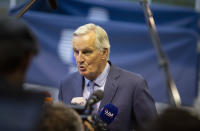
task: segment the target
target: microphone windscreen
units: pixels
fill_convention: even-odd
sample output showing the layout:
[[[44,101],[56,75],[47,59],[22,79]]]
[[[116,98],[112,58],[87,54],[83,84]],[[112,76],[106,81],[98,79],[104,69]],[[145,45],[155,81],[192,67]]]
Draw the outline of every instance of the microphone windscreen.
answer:
[[[109,125],[109,124],[113,122],[118,112],[118,108],[112,104],[108,104],[106,105],[102,108],[100,112],[100,116],[101,120]]]
[[[57,10],[58,5],[56,0],[48,0],[48,2],[51,8],[55,10],[56,8]]]
[[[104,96],[104,92],[101,90],[96,90],[92,95],[92,96],[96,96],[99,100],[103,99]]]
[[[76,97],[71,100],[71,104],[83,106],[85,106],[86,102],[86,99],[83,97]]]

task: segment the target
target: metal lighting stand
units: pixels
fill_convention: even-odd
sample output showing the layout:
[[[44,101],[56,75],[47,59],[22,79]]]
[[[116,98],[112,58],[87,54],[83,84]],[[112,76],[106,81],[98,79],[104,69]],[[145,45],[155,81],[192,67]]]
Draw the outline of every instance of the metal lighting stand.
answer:
[[[25,12],[27,12],[30,8],[36,1],[37,0],[32,0],[28,2],[22,10],[21,9],[17,15],[17,19],[19,19],[23,16]]]
[[[165,80],[168,91],[169,99],[169,103],[172,105],[177,107],[181,105],[181,99],[179,93],[170,73],[169,65],[166,57],[161,47],[161,44],[158,33],[157,32],[153,16],[150,8],[149,7],[147,0],[140,0],[140,3],[143,9],[147,25],[150,36],[156,50],[158,60],[159,64],[159,66],[163,68],[165,76]]]

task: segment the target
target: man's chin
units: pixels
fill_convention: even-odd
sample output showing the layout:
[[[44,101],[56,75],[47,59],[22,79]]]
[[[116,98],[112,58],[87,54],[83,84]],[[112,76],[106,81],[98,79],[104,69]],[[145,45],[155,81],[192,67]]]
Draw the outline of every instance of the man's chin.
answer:
[[[87,73],[85,71],[79,71],[80,75],[85,76],[83,77],[87,76]]]
[[[79,72],[81,76],[83,76],[88,79],[90,80],[90,78],[88,74],[89,73],[83,72]]]

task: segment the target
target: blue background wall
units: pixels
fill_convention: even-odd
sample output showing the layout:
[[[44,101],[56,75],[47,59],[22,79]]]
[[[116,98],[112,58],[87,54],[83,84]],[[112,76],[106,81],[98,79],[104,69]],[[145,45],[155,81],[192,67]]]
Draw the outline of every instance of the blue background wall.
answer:
[[[50,8],[46,0],[36,1],[34,6],[23,17],[23,18],[37,36],[40,46],[40,53],[33,62],[28,72],[26,81],[29,83],[55,87],[56,89],[60,80],[70,73],[76,70],[71,45],[72,34],[75,29],[81,25],[92,22],[101,26],[106,30],[109,36],[111,47],[110,59],[112,63],[133,72],[141,74],[148,82],[151,93],[157,102],[167,102],[168,100],[165,80],[163,71],[159,69],[155,50],[149,36],[142,9],[139,3],[135,3],[115,1],[76,0],[58,0],[58,7],[55,11]],[[197,88],[198,56],[197,52],[198,30],[198,14],[193,9],[159,5],[151,5],[163,49],[167,55],[170,65],[171,72],[180,93],[182,101],[184,105],[192,105],[197,93]],[[14,15],[23,5],[12,10],[11,13]]]

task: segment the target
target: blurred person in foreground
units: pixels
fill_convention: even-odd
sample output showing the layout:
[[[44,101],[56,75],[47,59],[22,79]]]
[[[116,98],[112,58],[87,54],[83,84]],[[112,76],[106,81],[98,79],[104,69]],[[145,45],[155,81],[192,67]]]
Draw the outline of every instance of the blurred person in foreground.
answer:
[[[197,113],[191,110],[179,108],[171,107],[166,109],[165,109],[157,118],[147,123],[141,131],[200,131],[200,118]]]
[[[13,17],[9,16],[1,16],[0,19],[0,89],[22,90],[22,86],[24,81],[26,72],[30,62],[33,57],[37,54],[38,50],[37,42],[36,42],[35,38],[31,32],[28,28],[24,23],[24,22]]]
[[[26,72],[29,66],[29,64],[33,57],[37,54],[38,50],[37,43],[34,36],[22,20],[19,20],[14,17],[10,16],[0,16],[0,111],[2,115],[0,117],[0,129],[6,131],[37,131],[39,120],[40,122],[40,117],[42,113],[42,109],[44,101],[44,94],[36,92],[26,91],[23,88],[23,83],[25,78]]]
[[[96,104],[96,113],[98,114],[104,105],[111,103],[118,108],[118,113],[114,121],[109,125],[108,124],[108,129],[114,131],[129,131],[133,128],[136,128],[143,125],[143,123],[147,120],[155,117],[157,113],[155,106],[154,100],[150,94],[146,81],[139,75],[125,70],[117,67],[109,61],[110,46],[107,34],[103,28],[94,24],[87,24],[80,27],[74,32],[73,39],[73,44],[74,56],[76,60],[77,67],[79,72],[76,72],[68,76],[63,80],[61,81],[59,93],[59,99],[65,103],[70,105],[70,103],[84,105],[92,93],[96,90],[104,90],[104,98],[100,102]]]
[[[41,125],[40,126],[40,130],[38,131],[84,131],[84,130],[81,118],[80,117],[74,110],[67,106],[61,103],[55,103],[53,104],[46,104],[45,107],[44,114]]]

